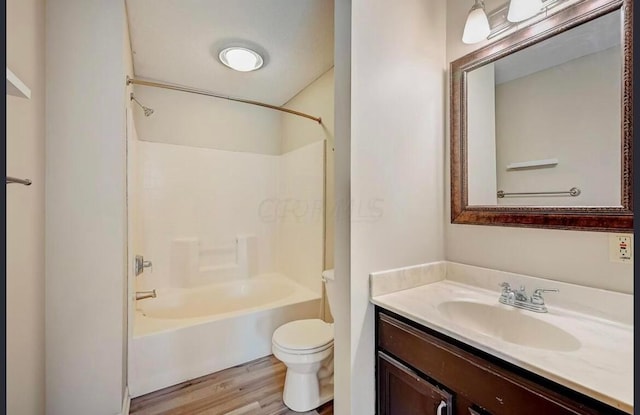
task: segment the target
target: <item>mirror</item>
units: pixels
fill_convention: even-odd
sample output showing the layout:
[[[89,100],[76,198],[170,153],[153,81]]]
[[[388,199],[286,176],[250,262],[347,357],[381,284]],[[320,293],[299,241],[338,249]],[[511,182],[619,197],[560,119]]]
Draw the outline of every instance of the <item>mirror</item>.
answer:
[[[460,223],[612,231],[631,231],[633,218],[630,193],[631,167],[631,20],[629,4],[625,1],[582,1],[451,63],[451,171],[452,223]]]

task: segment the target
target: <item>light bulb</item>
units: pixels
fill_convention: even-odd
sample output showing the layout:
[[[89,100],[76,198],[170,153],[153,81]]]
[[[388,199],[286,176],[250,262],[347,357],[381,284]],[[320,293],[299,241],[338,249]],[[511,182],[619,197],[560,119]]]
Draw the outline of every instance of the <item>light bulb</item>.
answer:
[[[484,8],[484,4],[481,0],[477,0],[468,14],[463,33],[462,41],[466,44],[470,44],[477,43],[487,38],[490,32],[490,26]]]
[[[542,0],[511,0],[510,3],[507,16],[507,20],[511,22],[518,22],[526,20],[534,16],[539,13],[543,6]]]
[[[256,52],[247,48],[237,47],[230,47],[221,51],[219,55],[220,61],[225,65],[237,71],[246,72],[258,69],[263,65],[263,58]]]

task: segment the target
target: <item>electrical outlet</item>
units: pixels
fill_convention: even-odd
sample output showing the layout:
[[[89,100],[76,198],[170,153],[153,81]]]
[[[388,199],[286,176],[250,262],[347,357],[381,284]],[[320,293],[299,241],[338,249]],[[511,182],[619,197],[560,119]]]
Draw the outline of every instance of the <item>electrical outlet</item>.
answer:
[[[633,263],[633,234],[610,234],[609,239],[609,251],[610,261],[614,262]]]

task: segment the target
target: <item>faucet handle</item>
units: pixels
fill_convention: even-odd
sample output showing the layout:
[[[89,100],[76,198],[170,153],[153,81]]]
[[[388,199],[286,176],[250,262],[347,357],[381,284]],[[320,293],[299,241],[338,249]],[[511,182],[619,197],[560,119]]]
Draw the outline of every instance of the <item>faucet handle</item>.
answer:
[[[541,289],[539,288],[534,290],[534,295],[539,296],[544,292],[559,292],[559,289]]]
[[[543,289],[539,288],[534,290],[533,294],[531,297],[531,302],[535,304],[541,305],[545,305],[542,295],[543,292],[559,292],[559,289]]]
[[[503,282],[499,284],[499,287],[503,288],[503,292],[510,292],[511,290],[510,284],[506,282]]]
[[[141,255],[136,255],[135,257],[134,266],[135,276],[137,276],[141,274],[144,270],[144,268],[150,268],[151,272],[152,270],[152,262],[150,261],[144,260],[143,256]]]

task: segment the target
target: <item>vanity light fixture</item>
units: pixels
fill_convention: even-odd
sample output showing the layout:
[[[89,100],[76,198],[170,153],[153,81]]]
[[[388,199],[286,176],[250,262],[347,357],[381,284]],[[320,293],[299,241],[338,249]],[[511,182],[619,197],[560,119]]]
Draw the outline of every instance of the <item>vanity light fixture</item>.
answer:
[[[569,0],[510,0],[493,10],[486,12],[483,0],[476,0],[468,14],[464,29],[462,40],[464,44],[472,44],[494,38],[505,32],[521,25],[528,20],[543,12],[549,14],[550,10],[568,1]]]
[[[237,71],[246,72],[257,70],[263,66],[264,61],[261,55],[254,51],[247,48],[234,46],[223,49],[219,54],[219,60],[226,66]]]
[[[542,0],[510,0],[510,3],[507,16],[507,20],[511,22],[520,22],[528,19],[534,16],[540,12],[543,7]]]
[[[475,2],[468,14],[464,28],[462,40],[464,44],[473,44],[486,40],[490,32],[489,22],[485,11],[484,0],[475,0]]]

